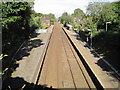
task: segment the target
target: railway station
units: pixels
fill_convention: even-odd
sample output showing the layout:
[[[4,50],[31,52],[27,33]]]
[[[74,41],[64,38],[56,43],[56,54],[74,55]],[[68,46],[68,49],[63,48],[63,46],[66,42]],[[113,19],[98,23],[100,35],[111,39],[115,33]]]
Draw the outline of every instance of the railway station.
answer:
[[[57,0],[59,1],[53,0],[5,0],[0,3],[2,13],[0,19],[2,24],[1,25],[2,32],[0,31],[0,67],[0,89],[3,90],[83,90],[120,90],[120,79],[119,54],[120,28],[120,4],[120,0],[106,0],[102,1],[98,0]]]
[[[43,40],[41,45],[31,51],[29,57],[22,57],[24,58],[16,63],[20,65],[19,66],[13,74],[12,72],[12,77],[4,80],[4,84],[5,83],[9,85],[7,86],[16,87],[16,81],[17,83],[17,84],[23,82],[23,83],[20,88],[25,89],[23,88],[28,88],[33,87],[31,88],[36,88],[36,86],[41,88],[56,89],[72,88],[73,89],[80,89],[84,88],[89,89],[99,89],[101,90],[105,88],[112,88],[117,89],[118,85],[119,85],[118,81],[109,74],[101,69],[96,63],[100,58],[101,57],[95,57],[91,54],[91,50],[87,47],[84,47],[86,43],[81,42],[76,39],[77,36],[75,32],[67,30],[63,25],[58,22],[55,22],[55,25],[50,26],[47,30],[47,31],[42,33],[35,38],[31,40],[41,39]],[[103,64],[108,65],[104,63],[104,61],[103,60]],[[115,74],[117,73],[113,72],[111,73]],[[23,47],[26,45],[24,43]],[[33,85],[30,84],[34,83],[33,84]]]

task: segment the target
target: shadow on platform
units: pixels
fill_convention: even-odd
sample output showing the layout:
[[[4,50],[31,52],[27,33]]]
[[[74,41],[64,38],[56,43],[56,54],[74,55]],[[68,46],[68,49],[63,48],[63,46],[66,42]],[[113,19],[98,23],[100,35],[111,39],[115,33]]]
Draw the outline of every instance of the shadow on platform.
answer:
[[[12,73],[16,70],[17,67],[19,67],[19,63],[18,65],[17,61],[23,60],[24,57],[28,57],[30,55],[30,51],[34,48],[36,48],[42,45],[43,45],[45,44],[41,41],[43,40],[38,39],[34,38],[36,39],[33,38],[33,39],[26,41],[21,48],[15,55],[11,61],[8,67],[8,69],[3,76],[4,78],[9,76],[10,77]],[[35,36],[32,37],[37,37],[35,33]]]
[[[95,63],[100,67],[101,67],[103,71],[107,71],[107,73],[108,75],[113,77],[120,81],[119,75],[113,71],[110,67],[111,66],[107,66],[109,65],[107,64],[102,60],[104,59],[100,59]]]
[[[95,50],[94,49],[91,49],[90,45],[88,43],[85,44],[84,47],[87,47],[88,49],[90,49],[91,54],[94,55],[95,59],[96,57],[100,59],[96,63],[104,71],[107,71],[108,72],[108,75],[112,76],[112,77],[116,78],[117,80],[120,80],[119,75],[117,74],[111,69],[110,66],[109,66],[102,60],[105,59],[107,60],[110,62],[107,58],[108,55],[112,55],[110,54],[110,51],[104,50],[104,52],[102,52],[103,50],[101,50],[102,48],[100,48],[97,50],[97,53],[95,52],[96,49]],[[83,41],[79,34],[73,35],[74,37],[76,37],[77,40],[81,41],[81,42],[85,42],[84,40]],[[98,54],[104,54],[102,55],[103,56],[103,58],[100,58],[100,56]],[[116,64],[116,68],[119,70],[118,68],[119,67],[118,64]],[[97,54],[97,53],[99,53]],[[112,61],[111,61],[112,62]]]
[[[34,39],[36,40],[31,40],[27,41],[23,47],[21,49],[16,55],[14,59],[18,61],[18,60],[22,60],[23,57],[26,57],[30,55],[29,51],[30,52],[33,48],[36,48],[44,44],[43,42],[42,44],[42,40],[38,39]]]
[[[17,77],[14,78],[11,77],[7,78],[6,78],[3,83],[2,86],[2,90],[59,90],[57,89],[52,88],[52,85],[51,87],[47,87],[47,85],[36,85],[33,83],[26,82],[23,78]]]

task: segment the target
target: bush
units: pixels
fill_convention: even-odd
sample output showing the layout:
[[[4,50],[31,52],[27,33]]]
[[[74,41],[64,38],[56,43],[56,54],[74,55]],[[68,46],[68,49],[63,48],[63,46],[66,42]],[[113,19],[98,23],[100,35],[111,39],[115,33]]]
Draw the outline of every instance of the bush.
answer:
[[[47,29],[49,27],[47,26],[42,26],[42,29]]]

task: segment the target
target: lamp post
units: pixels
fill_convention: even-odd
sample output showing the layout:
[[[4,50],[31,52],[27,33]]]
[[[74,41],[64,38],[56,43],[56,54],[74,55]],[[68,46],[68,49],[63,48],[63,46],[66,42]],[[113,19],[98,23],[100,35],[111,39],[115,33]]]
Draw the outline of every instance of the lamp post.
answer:
[[[107,24],[110,24],[112,22],[106,22],[106,33],[107,31]]]

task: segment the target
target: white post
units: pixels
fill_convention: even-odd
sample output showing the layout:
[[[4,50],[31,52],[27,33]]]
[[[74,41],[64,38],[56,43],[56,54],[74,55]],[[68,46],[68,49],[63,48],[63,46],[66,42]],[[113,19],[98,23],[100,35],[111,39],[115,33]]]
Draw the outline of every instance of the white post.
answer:
[[[106,22],[106,33],[107,31],[107,24],[109,23],[110,24],[112,22]]]
[[[92,29],[91,31],[91,48],[92,46]]]
[[[107,31],[107,21],[106,23],[106,33]]]

